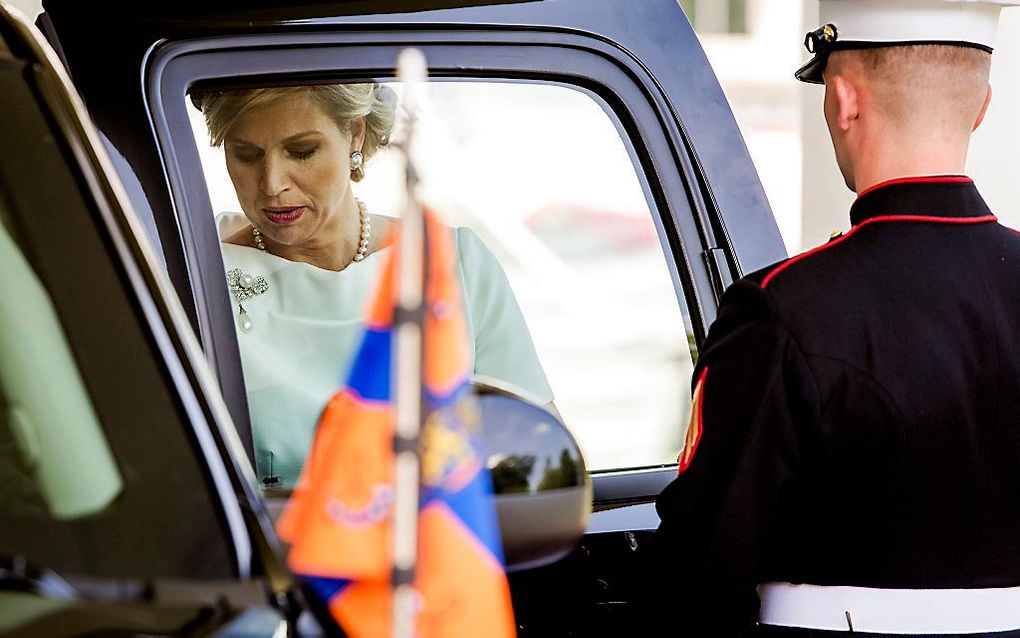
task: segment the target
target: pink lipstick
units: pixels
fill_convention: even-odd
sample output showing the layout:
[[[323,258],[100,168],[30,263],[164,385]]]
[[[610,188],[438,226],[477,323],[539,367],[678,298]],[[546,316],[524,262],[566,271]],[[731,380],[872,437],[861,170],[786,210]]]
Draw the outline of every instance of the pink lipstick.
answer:
[[[298,206],[296,207],[284,207],[262,208],[263,212],[269,221],[277,225],[286,225],[294,222],[304,213],[304,206]]]

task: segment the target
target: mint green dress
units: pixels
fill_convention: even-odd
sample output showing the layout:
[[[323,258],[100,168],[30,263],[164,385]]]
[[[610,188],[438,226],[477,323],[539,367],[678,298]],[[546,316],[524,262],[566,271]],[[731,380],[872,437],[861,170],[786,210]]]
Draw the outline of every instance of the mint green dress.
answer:
[[[359,343],[366,309],[389,249],[380,250],[336,273],[301,262],[294,262],[257,249],[223,243],[222,248],[226,271],[236,269],[255,278],[264,277],[267,290],[241,302],[252,324],[248,331],[242,330],[238,318],[238,299],[234,298],[234,311],[256,454],[256,469],[260,480],[273,475],[280,479],[273,487],[288,489],[294,486],[311,445],[316,424],[327,401],[344,384],[350,362]],[[543,405],[554,399],[523,316],[500,265],[482,241],[470,228],[450,229],[454,236],[476,376],[493,378],[516,388]]]

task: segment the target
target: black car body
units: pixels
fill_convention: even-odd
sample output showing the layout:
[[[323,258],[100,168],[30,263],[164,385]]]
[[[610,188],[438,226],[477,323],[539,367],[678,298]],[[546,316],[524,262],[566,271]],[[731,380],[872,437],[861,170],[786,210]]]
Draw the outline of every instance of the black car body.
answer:
[[[785,249],[728,104],[690,26],[675,0],[551,0],[524,2],[404,2],[400,1],[139,3],[105,5],[49,0],[37,24],[65,67],[83,104],[41,70],[43,51],[15,26],[5,23],[3,35],[13,53],[8,83],[3,109],[34,121],[8,120],[13,148],[30,149],[55,138],[58,152],[41,150],[39,163],[12,163],[5,151],[4,198],[21,198],[23,210],[48,209],[48,215],[22,215],[18,223],[37,256],[102,421],[126,408],[123,445],[150,446],[151,468],[124,481],[153,480],[148,509],[127,510],[117,527],[74,530],[98,543],[93,551],[72,550],[37,567],[36,593],[60,571],[107,577],[88,593],[113,615],[140,608],[168,616],[164,623],[120,628],[148,634],[181,631],[237,633],[295,629],[304,602],[286,568],[252,470],[252,437],[231,308],[211,207],[188,117],[185,95],[196,87],[253,84],[322,78],[392,80],[398,51],[411,45],[425,52],[433,78],[549,84],[583,92],[604,109],[625,143],[650,211],[694,349],[703,342],[723,289],[739,276],[785,257]],[[677,471],[673,464],[616,469],[593,473],[594,513],[580,548],[557,564],[513,573],[511,580],[520,635],[626,635],[626,591],[619,578],[642,535],[658,523],[650,503]],[[130,431],[129,420],[150,423],[169,440]],[[82,556],[116,556],[98,570]],[[111,382],[108,414],[98,398]],[[86,110],[97,132],[75,121]],[[90,293],[74,293],[86,281]]]

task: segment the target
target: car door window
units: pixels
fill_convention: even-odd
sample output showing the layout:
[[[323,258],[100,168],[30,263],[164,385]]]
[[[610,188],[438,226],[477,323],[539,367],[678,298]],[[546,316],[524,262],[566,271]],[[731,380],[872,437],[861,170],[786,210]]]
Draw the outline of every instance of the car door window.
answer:
[[[32,513],[62,519],[80,518],[103,510],[122,490],[123,482],[48,295],[22,251],[4,224],[0,224],[0,268],[5,274],[5,293],[0,301],[0,389],[0,512],[22,515]],[[0,220],[8,219],[0,208]]]
[[[74,151],[89,144],[73,129],[62,129],[51,102],[41,103],[40,95],[59,95],[59,90],[36,65],[0,58],[0,137],[18,152],[0,154],[0,269],[4,271],[0,310],[0,508],[0,572],[27,563],[30,571],[48,569],[67,577],[134,580],[232,578],[243,569],[205,457],[198,451],[197,426],[189,418],[160,348],[161,319],[145,314],[134,263],[121,261],[97,191]]]
[[[425,200],[452,226],[468,228],[497,260],[518,303],[558,409],[581,442],[591,469],[600,470],[653,466],[675,462],[688,416],[693,337],[683,314],[682,295],[669,271],[657,211],[651,207],[624,138],[604,105],[582,90],[550,83],[446,81],[429,84],[420,115],[420,156],[417,161]],[[214,211],[223,237],[247,226],[220,148],[212,148],[203,115],[192,104],[189,115]],[[391,148],[382,151],[367,163],[365,179],[352,187],[357,195],[375,212],[397,217],[404,201],[402,158]],[[259,438],[257,410],[273,410],[272,400],[249,388],[255,436]],[[264,479],[269,471],[269,458],[256,459]],[[403,134],[398,119],[395,140]]]

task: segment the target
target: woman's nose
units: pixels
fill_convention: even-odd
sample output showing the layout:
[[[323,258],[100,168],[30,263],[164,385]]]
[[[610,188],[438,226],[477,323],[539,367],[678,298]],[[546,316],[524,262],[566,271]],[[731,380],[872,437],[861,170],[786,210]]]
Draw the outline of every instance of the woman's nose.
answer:
[[[289,188],[289,179],[286,172],[285,166],[277,159],[271,157],[267,154],[264,162],[261,180],[261,186],[265,195],[272,197],[277,195],[283,192]]]

